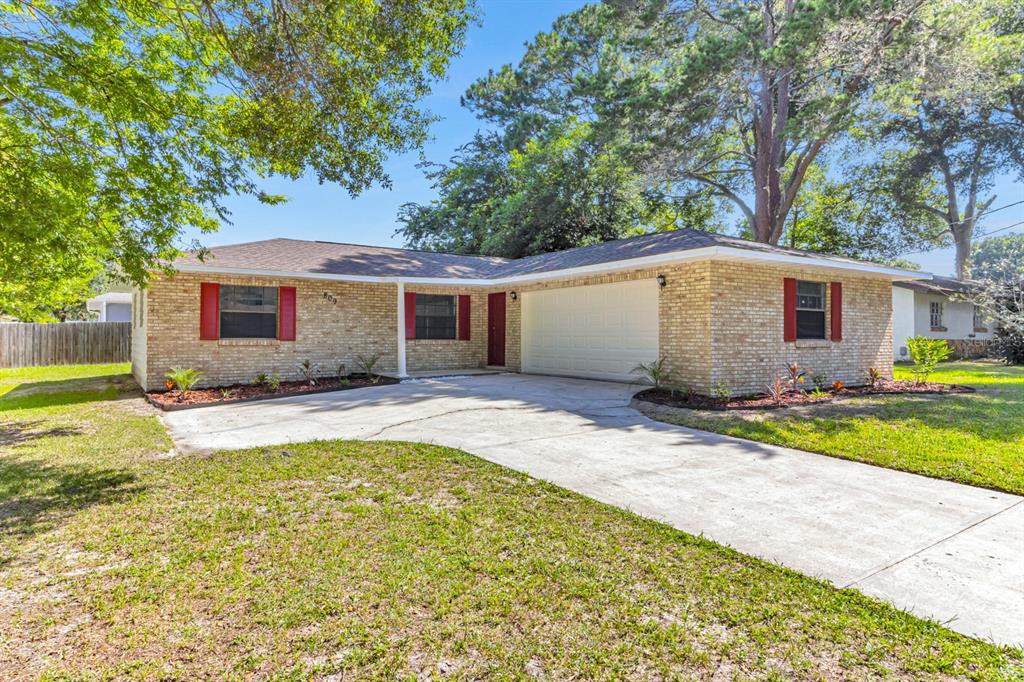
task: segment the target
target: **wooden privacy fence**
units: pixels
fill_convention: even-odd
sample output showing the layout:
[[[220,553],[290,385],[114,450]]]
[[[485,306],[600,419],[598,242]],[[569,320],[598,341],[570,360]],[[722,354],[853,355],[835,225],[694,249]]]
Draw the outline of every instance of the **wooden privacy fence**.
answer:
[[[0,367],[6,368],[62,364],[80,364],[125,362],[130,360],[131,338],[131,322],[66,322],[49,324],[19,323],[0,323]]]

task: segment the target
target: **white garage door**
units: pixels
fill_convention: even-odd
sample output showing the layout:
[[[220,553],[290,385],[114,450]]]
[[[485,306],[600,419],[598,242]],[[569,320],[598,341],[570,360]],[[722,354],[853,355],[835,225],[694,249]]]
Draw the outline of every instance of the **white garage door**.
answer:
[[[658,286],[654,279],[617,283],[528,292],[522,295],[522,370],[527,373],[548,374],[634,382],[638,377],[630,372],[639,363],[658,359]]]

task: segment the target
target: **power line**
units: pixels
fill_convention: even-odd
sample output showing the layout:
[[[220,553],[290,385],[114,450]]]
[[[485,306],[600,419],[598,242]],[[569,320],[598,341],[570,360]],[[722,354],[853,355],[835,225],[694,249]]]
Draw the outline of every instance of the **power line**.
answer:
[[[1024,199],[1013,203],[1004,205],[993,209],[988,209],[971,219],[966,219],[949,223],[949,225],[957,225],[975,220],[975,221],[980,220],[980,218],[989,214],[1008,208],[1022,204],[1024,204]]]
[[[981,234],[974,235],[973,239],[981,239],[997,233],[1005,231],[1024,224],[1024,220]],[[901,256],[908,256],[926,254],[942,248],[948,248],[945,246],[935,246],[933,247],[913,252],[906,252],[899,255]]]
[[[1024,225],[1024,221],[1020,221],[1009,225],[978,235],[978,238],[983,238],[1018,226]]]

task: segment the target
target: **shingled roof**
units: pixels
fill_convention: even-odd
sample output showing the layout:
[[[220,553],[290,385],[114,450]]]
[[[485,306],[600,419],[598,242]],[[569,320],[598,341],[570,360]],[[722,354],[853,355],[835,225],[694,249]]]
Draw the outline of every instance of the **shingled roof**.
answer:
[[[320,241],[307,241],[281,238],[210,248],[202,261],[194,254],[189,254],[175,261],[175,267],[186,269],[280,271],[290,273],[348,276],[472,279],[492,279],[539,274],[653,256],[684,252],[707,247],[726,247],[758,254],[771,254],[802,257],[833,263],[837,266],[878,266],[864,261],[780,247],[722,235],[684,228],[517,259],[454,254]]]
[[[947,295],[955,293],[966,293],[972,291],[977,285],[977,283],[938,275],[933,275],[931,279],[927,281],[906,281],[894,282],[895,285],[921,293],[932,294]]]
[[[211,248],[202,262],[193,253],[176,261],[174,266],[202,264],[214,268],[273,270],[286,272],[389,277],[423,277],[488,278],[496,275],[497,269],[508,263],[508,259],[409,250],[405,249],[329,242],[277,238],[268,240],[215,247]]]

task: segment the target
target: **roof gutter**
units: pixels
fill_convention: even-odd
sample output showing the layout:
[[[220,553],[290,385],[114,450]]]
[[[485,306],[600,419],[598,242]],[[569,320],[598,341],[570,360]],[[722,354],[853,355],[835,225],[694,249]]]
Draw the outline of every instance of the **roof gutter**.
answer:
[[[834,270],[845,270],[886,277],[894,281],[911,280],[931,280],[932,274],[866,263],[836,261],[831,259],[780,253],[766,253],[725,246],[711,246],[700,248],[549,271],[490,278],[468,277],[425,277],[394,275],[384,276],[356,275],[249,268],[233,268],[204,264],[186,264],[175,266],[176,271],[198,273],[216,273],[233,275],[376,283],[406,283],[428,285],[453,286],[491,287],[570,278],[701,260],[740,261],[783,264]]]

